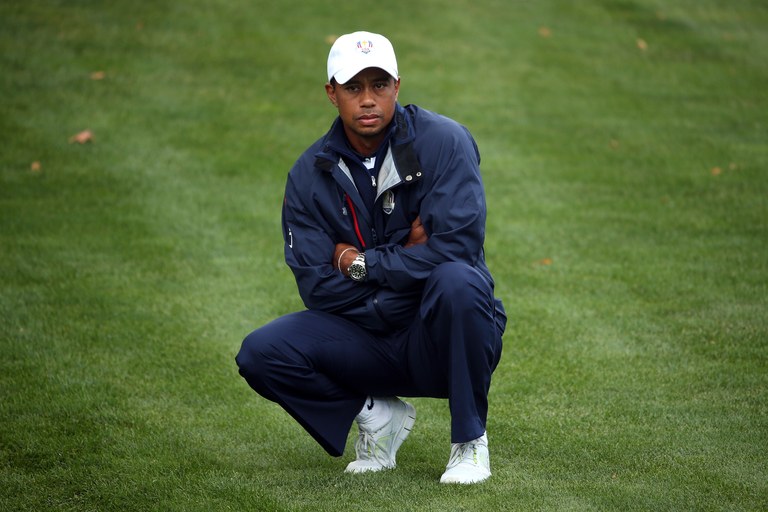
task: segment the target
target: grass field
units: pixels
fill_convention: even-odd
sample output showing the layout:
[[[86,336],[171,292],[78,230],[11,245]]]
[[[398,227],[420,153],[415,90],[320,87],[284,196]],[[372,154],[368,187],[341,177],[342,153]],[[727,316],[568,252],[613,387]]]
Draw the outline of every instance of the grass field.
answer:
[[[426,510],[768,510],[768,20],[768,6],[760,0],[413,1],[377,3],[204,1],[4,0],[0,13],[0,511]],[[234,357],[245,334],[274,317],[303,307],[282,256],[279,212],[286,172],[300,152],[326,130],[335,114],[322,89],[330,37],[361,28],[389,34],[400,56],[401,104],[414,103],[450,116],[470,127],[480,146],[489,210],[486,245],[489,265],[511,318],[503,357],[492,386],[489,425],[493,478],[483,486],[448,487],[437,484],[449,452],[449,418],[445,401],[414,399],[420,416],[391,473],[345,476],[353,447],[340,459],[329,458],[280,408],[257,397],[237,374]]]

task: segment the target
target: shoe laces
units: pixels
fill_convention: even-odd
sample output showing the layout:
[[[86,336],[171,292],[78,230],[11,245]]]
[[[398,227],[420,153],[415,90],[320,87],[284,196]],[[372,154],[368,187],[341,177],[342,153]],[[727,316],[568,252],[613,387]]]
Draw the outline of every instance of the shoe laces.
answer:
[[[378,444],[374,432],[361,428],[359,431],[359,435],[355,445],[356,452],[358,459],[369,460],[375,461],[383,466],[387,466],[391,463],[384,452]]]
[[[480,462],[478,457],[477,448],[480,441],[476,440],[464,443],[457,443],[453,444],[447,467],[453,467],[463,462],[466,462],[477,466]]]

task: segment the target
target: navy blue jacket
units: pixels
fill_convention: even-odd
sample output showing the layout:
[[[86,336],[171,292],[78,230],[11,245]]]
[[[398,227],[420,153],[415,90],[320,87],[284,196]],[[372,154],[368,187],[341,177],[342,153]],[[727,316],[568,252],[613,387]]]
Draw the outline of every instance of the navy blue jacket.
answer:
[[[389,145],[379,172],[376,201],[373,211],[369,212],[356,188],[349,169],[342,156],[354,157],[332,142],[342,128],[338,117],[327,134],[309,147],[295,163],[288,176],[282,217],[286,262],[294,273],[301,297],[307,308],[338,314],[373,331],[388,332],[407,326],[418,311],[423,284],[434,268],[443,262],[458,261],[473,266],[494,286],[485,262],[483,249],[486,214],[485,196],[479,169],[480,157],[476,143],[467,129],[450,119],[412,105],[404,107],[397,104]],[[332,261],[336,243],[350,243],[365,253],[368,276],[364,283],[354,282],[333,268]],[[428,243],[404,248],[413,221],[419,215],[428,236]],[[501,302],[497,300],[497,313],[504,314]]]

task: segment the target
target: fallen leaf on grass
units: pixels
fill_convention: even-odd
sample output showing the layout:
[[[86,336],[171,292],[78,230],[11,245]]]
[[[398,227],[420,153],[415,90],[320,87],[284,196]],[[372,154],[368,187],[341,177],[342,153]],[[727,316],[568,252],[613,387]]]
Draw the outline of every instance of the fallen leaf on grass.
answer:
[[[90,74],[90,78],[93,80],[103,80],[107,74],[103,71],[95,71]]]
[[[537,261],[536,264],[542,266],[548,266],[552,264],[553,262],[551,258],[544,258],[542,259]]]
[[[552,33],[550,28],[546,27],[547,26],[543,26],[538,29],[538,34],[542,37],[546,38],[550,37]]]
[[[636,42],[637,47],[642,51],[646,51],[648,49],[648,45],[646,41],[644,39],[638,38]]]
[[[330,34],[325,37],[325,42],[330,45],[331,45],[337,40],[338,36],[334,34]]]
[[[80,144],[84,144],[88,142],[93,142],[93,133],[89,130],[84,130],[74,135],[69,138],[69,143],[74,143],[76,142]]]
[[[30,171],[34,173],[38,173],[42,170],[40,161],[35,161],[31,163],[30,167]]]
[[[714,176],[718,176],[726,171],[725,169],[719,166],[716,166],[710,169],[710,174]],[[727,171],[731,172],[739,170],[739,165],[735,162],[731,162],[727,167]]]

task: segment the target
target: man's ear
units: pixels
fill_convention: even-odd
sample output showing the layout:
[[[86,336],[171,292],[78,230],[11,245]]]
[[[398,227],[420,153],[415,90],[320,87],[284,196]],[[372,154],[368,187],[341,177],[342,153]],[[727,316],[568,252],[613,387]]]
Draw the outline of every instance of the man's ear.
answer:
[[[338,103],[336,97],[336,92],[335,88],[332,84],[328,83],[325,84],[326,93],[331,103],[336,107],[338,107]]]

